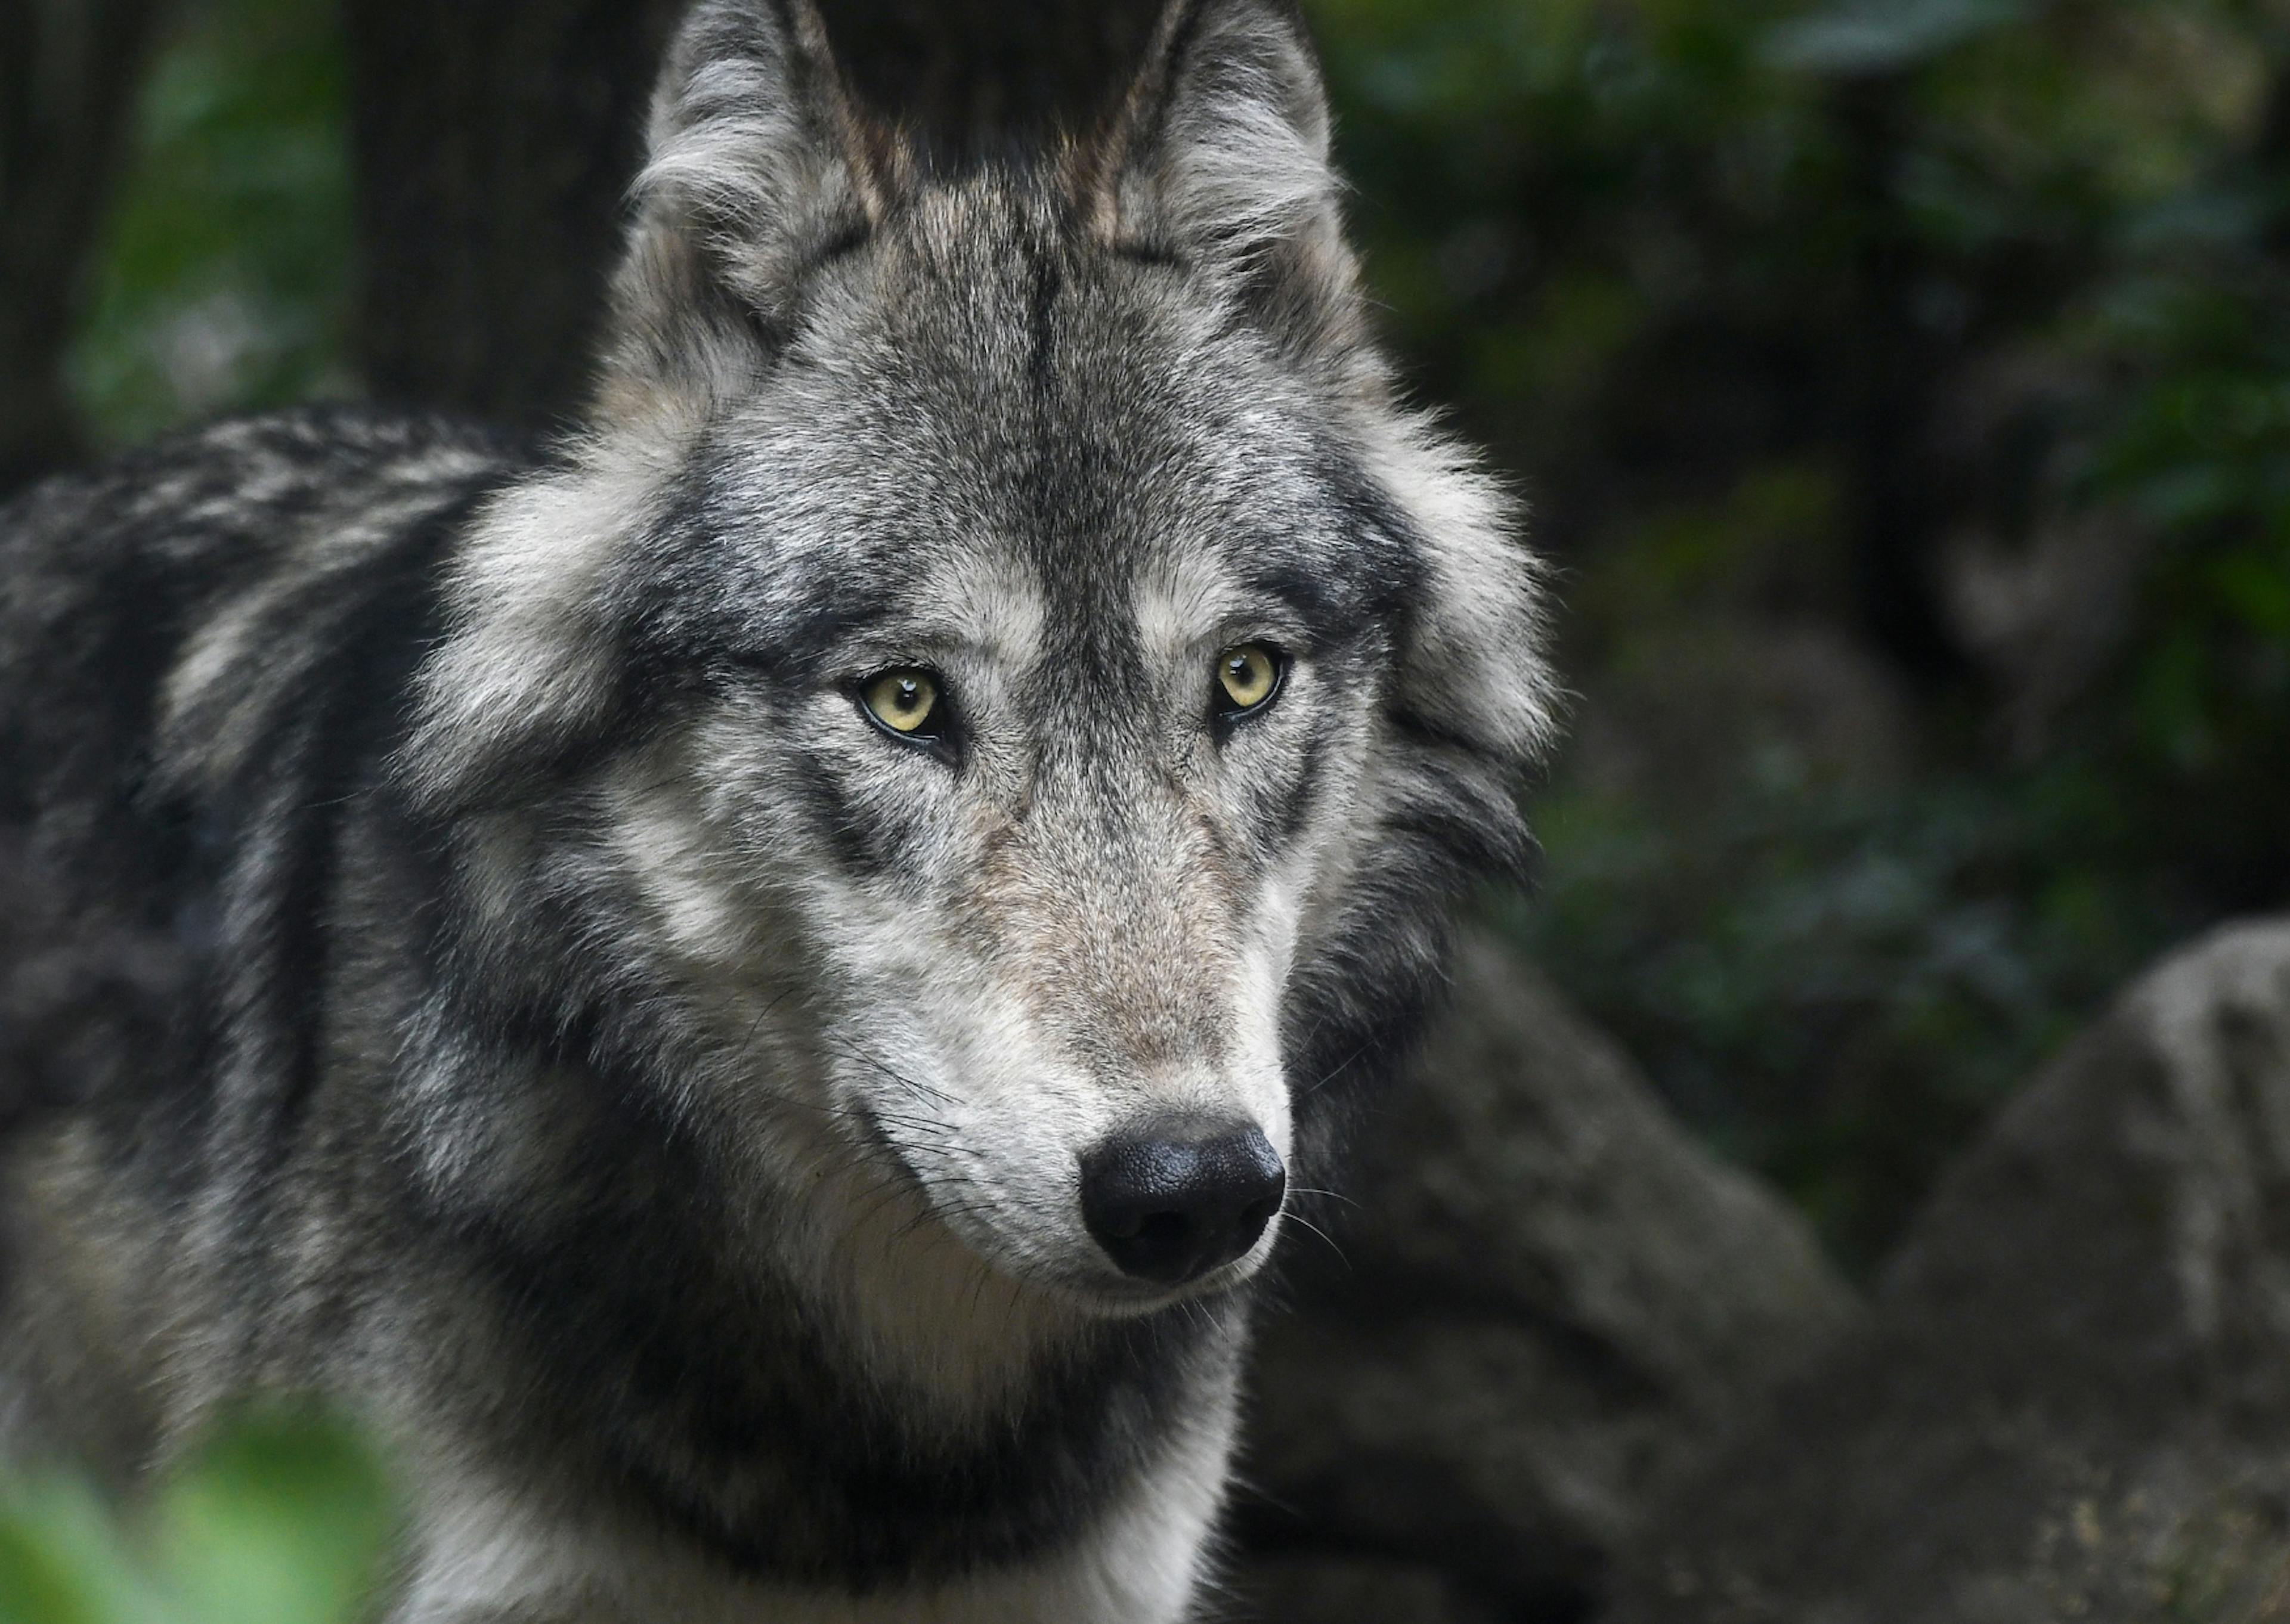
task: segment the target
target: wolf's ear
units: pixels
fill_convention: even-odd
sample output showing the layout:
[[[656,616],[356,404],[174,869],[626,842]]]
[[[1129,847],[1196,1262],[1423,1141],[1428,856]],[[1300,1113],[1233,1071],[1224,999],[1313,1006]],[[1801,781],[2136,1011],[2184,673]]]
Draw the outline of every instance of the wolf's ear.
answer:
[[[637,211],[627,255],[614,285],[613,342],[608,358],[613,379],[645,386],[734,384],[781,343],[799,319],[805,281],[820,260],[865,235],[882,217],[903,165],[896,139],[861,116],[833,62],[824,27],[813,0],[700,0],[674,38],[653,95],[647,161],[634,187]]]
[[[1219,274],[1275,338],[1309,350],[1350,346],[1359,324],[1357,268],[1342,235],[1338,180],[1330,158],[1331,123],[1317,60],[1293,0],[1170,0],[1156,30],[1144,63],[1091,161],[1089,209],[1099,235],[1130,249],[1173,257]]]

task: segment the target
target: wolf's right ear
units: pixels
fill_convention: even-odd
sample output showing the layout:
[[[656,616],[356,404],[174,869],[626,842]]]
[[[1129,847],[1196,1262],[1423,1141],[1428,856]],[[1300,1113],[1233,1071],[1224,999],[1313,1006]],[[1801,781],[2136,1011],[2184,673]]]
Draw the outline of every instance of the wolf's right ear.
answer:
[[[1295,0],[1166,0],[1142,66],[1100,142],[1087,151],[1081,178],[1088,219],[1101,237],[1135,252],[1168,257],[1216,277],[1237,307],[1275,339],[1305,354],[1343,356],[1362,335],[1357,268],[1343,235],[1326,98],[1319,66]]]
[[[881,219],[905,166],[900,143],[891,132],[861,118],[833,61],[824,25],[813,0],[700,0],[674,37],[654,92],[646,164],[633,187],[637,210],[626,256],[615,282],[607,384],[715,395],[748,379],[798,322],[805,278],[821,260],[867,234]]]

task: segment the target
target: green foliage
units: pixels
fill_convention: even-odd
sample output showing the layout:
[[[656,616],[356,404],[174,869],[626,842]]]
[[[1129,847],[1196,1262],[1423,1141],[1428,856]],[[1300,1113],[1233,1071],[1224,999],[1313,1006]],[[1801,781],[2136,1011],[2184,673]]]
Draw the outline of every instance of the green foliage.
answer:
[[[115,1515],[81,1482],[66,1476],[22,1481],[0,1488],[0,1624],[349,1624],[366,1616],[394,1524],[390,1498],[375,1459],[357,1435],[340,1422],[303,1412],[246,1416],[223,1430],[128,1516]]]
[[[1817,9],[1772,30],[1765,38],[1763,54],[1767,61],[1781,68],[1837,74],[1876,73],[1907,70],[1983,33],[2025,19],[2028,8],[2017,0],[1883,0],[1882,4],[1860,3]]]
[[[184,0],[178,26],[164,41],[140,98],[128,178],[97,268],[91,318],[69,360],[70,380],[87,419],[105,438],[123,443],[222,411],[258,408],[349,388],[344,362],[352,253],[344,68],[333,7],[301,0]]]
[[[1533,907],[1512,906],[1509,922],[1575,995],[1613,1023],[1688,1116],[1729,1154],[1766,1171],[1812,1215],[1842,1259],[1869,1268],[1948,1156],[2097,1002],[2136,969],[2164,930],[2148,897],[2062,856],[2088,828],[2077,784],[2000,786],[1966,779],[1882,792],[1806,784],[1783,766],[1688,819],[1665,818],[1628,799],[1568,787],[1539,805],[1547,877]]]

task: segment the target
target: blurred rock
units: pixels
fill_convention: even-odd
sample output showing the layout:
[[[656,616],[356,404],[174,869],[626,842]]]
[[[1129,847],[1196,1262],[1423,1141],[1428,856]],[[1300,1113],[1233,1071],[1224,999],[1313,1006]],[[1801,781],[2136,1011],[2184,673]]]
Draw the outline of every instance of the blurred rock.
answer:
[[[1488,937],[1470,938],[1460,956],[1456,1006],[1405,1092],[1364,1128],[1356,1208],[1336,1235],[1344,1265],[1325,1253],[1296,1280],[1293,1309],[1267,1316],[1255,1373],[1245,1479],[1263,1492],[1241,1512],[1245,1539],[1293,1556],[1363,1551],[1433,1566],[1523,1617],[1580,1617],[1616,1547],[1634,1533],[1649,1495],[1855,1323],[1858,1308],[1797,1218],[1748,1177],[1719,1164],[1685,1136],[1619,1048],[1574,1015],[1546,981]],[[1312,1624],[1367,1615],[1292,1604],[1265,1617]],[[1384,1618],[1465,1616],[1428,1602]]]
[[[1995,344],[1974,345],[1942,382],[1933,424],[1937,471],[1956,496],[1956,515],[1932,550],[1933,587],[1949,636],[1989,682],[1998,739],[2022,761],[2039,756],[2062,715],[2103,676],[2133,631],[2142,580],[2162,540],[2158,526],[2126,504],[2093,500],[2089,473],[2109,453],[2102,437],[2105,419],[2089,406],[2118,387],[2103,357],[2085,346],[2022,333]]]
[[[2138,588],[2153,550],[2153,539],[2118,511],[2103,508],[2046,516],[2022,546],[2008,547],[1982,532],[1959,532],[1942,550],[1941,599],[1955,637],[1996,684],[2000,732],[2017,759],[2034,760],[2047,744],[2053,722],[2104,671],[2130,629]]]
[[[1584,695],[1567,764],[1569,776],[1587,788],[1640,802],[1657,811],[1697,817],[1758,780],[1770,786],[1822,782],[1880,788],[1901,781],[1911,765],[1914,732],[1909,702],[1890,668],[1875,654],[1841,633],[1816,624],[1733,621],[1719,618],[1699,623],[1692,630],[1644,637]]]
[[[1613,1624],[2001,1624],[2062,1619],[2252,1624],[2290,1617],[2290,920],[2228,929],[2164,962],[2047,1068],[1945,1180],[1884,1281],[1872,1328],[1787,1396],[1784,1418],[1734,1447],[1671,1500],[1606,1619]]]
[[[1245,1561],[1229,1580],[1222,1606],[1211,1615],[1298,1624],[1501,1624],[1506,1613],[1467,1595],[1447,1576],[1424,1564],[1359,1557],[1270,1557]]]

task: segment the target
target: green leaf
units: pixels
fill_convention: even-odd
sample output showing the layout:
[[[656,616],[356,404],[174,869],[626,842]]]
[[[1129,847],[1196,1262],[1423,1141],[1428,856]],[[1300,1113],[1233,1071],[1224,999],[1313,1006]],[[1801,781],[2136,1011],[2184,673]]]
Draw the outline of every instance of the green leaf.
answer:
[[[388,1492],[380,1466],[355,1433],[337,1420],[286,1412],[247,1417],[224,1431],[161,1495],[155,1521],[156,1545],[174,1587],[209,1624],[327,1624],[351,1619],[370,1594],[393,1526]]]
[[[165,1604],[152,1585],[145,1568],[93,1492],[76,1481],[51,1477],[10,1484],[0,1493],[0,1624],[184,1624],[183,1614]]]

